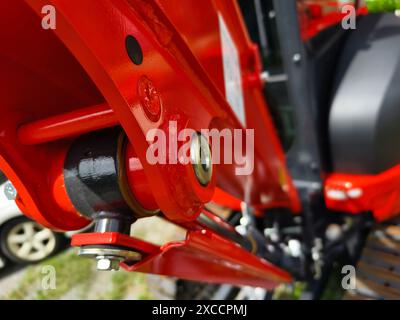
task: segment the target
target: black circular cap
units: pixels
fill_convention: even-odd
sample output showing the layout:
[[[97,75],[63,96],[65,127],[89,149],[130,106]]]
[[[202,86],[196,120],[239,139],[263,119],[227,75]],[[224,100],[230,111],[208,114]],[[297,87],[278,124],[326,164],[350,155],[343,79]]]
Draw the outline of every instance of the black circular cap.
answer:
[[[143,53],[140,45],[136,38],[130,35],[126,37],[126,41],[125,42],[127,53],[129,57],[134,64],[139,65],[142,63],[143,59]]]

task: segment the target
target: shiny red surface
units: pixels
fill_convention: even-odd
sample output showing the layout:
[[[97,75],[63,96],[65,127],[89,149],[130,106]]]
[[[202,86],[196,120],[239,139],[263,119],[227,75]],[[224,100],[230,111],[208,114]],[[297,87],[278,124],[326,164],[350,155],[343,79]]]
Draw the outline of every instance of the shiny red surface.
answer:
[[[105,128],[117,125],[118,121],[114,114],[113,110],[106,104],[101,104],[95,106],[87,107],[39,120],[23,125],[18,128],[18,135],[19,141],[23,144],[31,145],[43,143],[61,139]]]
[[[13,167],[0,155],[0,165],[18,191],[18,195],[16,202],[20,209],[29,216],[45,226],[57,230],[74,230],[82,228],[88,225],[90,221],[79,214],[73,206],[66,192],[64,184],[63,169],[64,160],[68,144],[56,146],[47,151],[51,154],[44,153],[42,154],[33,153],[27,148],[25,155],[31,157],[28,164],[42,168],[42,165],[47,164],[46,173],[46,179],[40,176],[41,171],[27,170],[28,174],[21,179],[19,175],[14,171],[18,165],[23,168],[27,161],[18,157],[14,158]],[[57,212],[51,211],[57,207]],[[43,197],[44,192],[49,196]]]
[[[144,254],[154,254],[159,252],[159,247],[149,243],[136,238],[131,237],[126,235],[114,232],[106,232],[104,233],[88,233],[76,234],[72,236],[71,245],[74,246],[80,246],[89,244],[94,245],[118,245],[123,246],[129,248],[133,248],[138,251]]]
[[[334,173],[329,175],[325,182],[325,200],[328,208],[335,210],[356,214],[366,212],[372,212],[376,220],[381,221],[387,220],[400,214],[400,165],[389,170],[377,175],[354,175]],[[337,190],[348,194],[349,190],[361,190],[361,195],[355,198],[347,195],[345,199],[341,200],[331,199],[328,195],[330,190]]]
[[[261,83],[258,79],[261,69],[258,52],[246,33],[237,5],[230,0],[175,1],[171,0],[117,0],[111,1],[89,0],[31,0],[23,1],[5,0],[0,2],[0,15],[4,27],[0,28],[1,54],[0,92],[2,96],[0,127],[0,166],[18,190],[18,204],[30,216],[46,226],[62,230],[77,230],[87,225],[88,221],[77,213],[66,195],[62,172],[65,155],[72,138],[77,134],[119,123],[124,130],[143,169],[129,163],[132,190],[141,202],[150,207],[158,206],[171,221],[194,221],[203,209],[204,204],[212,199],[216,185],[236,198],[258,207],[287,207],[295,211],[300,210],[300,202],[285,165],[284,155],[262,93]],[[149,146],[146,136],[150,129],[159,128],[168,132],[169,121],[176,121],[179,129],[190,128],[198,131],[205,128],[234,129],[243,127],[226,101],[223,77],[221,43],[218,22],[218,14],[223,17],[239,53],[246,115],[246,127],[255,130],[255,166],[253,174],[246,176],[236,176],[235,165],[214,165],[216,174],[206,188],[198,183],[191,165],[150,165],[145,156]],[[184,242],[165,245],[138,265],[136,270],[180,276],[193,279],[270,287],[290,279],[288,274],[213,233],[192,231]],[[144,57],[142,65],[134,65],[126,53],[125,40],[128,35],[134,36],[141,45]],[[41,29],[42,6],[53,4],[57,11],[57,30]],[[86,245],[105,241],[141,247],[139,242],[131,243],[129,238],[105,235],[99,240],[98,235],[92,236],[80,235]]]
[[[218,21],[215,16],[215,10],[222,13],[240,54],[240,58],[245,105],[246,121],[247,128],[255,129],[255,169],[253,174],[249,176],[235,176],[234,167],[227,165],[216,165],[217,173],[217,186],[212,200],[221,204],[227,205],[233,209],[240,210],[240,202],[244,201],[258,208],[267,208],[279,206],[288,207],[295,212],[300,211],[300,202],[285,165],[285,158],[261,88],[260,75],[262,68],[258,48],[250,39],[247,33],[237,5],[229,1],[214,1],[214,5],[204,3],[204,9],[192,13],[197,18],[188,22],[181,12],[173,9],[183,4],[180,0],[170,1],[159,1],[177,28],[184,36],[186,42],[193,48],[193,52],[221,92],[225,94],[222,69],[221,48]],[[211,122],[210,128],[223,129],[228,125],[215,119]],[[182,10],[193,10],[198,1],[194,0],[187,0]],[[197,22],[207,13],[209,18],[207,24]],[[207,48],[198,44],[200,41],[207,44]],[[206,35],[211,32],[214,36]]]
[[[248,285],[271,289],[281,283],[292,281],[289,274],[266,261],[249,253],[237,245],[218,236],[210,231],[189,231],[186,240],[168,243],[160,247],[152,245],[141,240],[115,233],[103,233],[81,234],[74,235],[72,239],[72,246],[78,246],[89,244],[98,244],[119,245],[137,250],[144,254],[144,259],[132,265],[122,264],[125,270],[165,275],[197,281],[205,281],[213,283],[229,283],[237,285]]]
[[[142,207],[148,210],[155,210],[159,208],[156,202],[151,189],[146,175],[144,171],[143,167],[134,150],[131,143],[127,143],[125,150],[125,170],[127,177],[128,183],[131,191],[134,197],[139,203]]]
[[[179,2],[180,10],[175,10],[178,4],[173,1],[141,1],[137,0],[108,2],[80,1],[78,11],[71,1],[55,0],[49,2],[57,7],[57,30],[46,32],[64,44],[72,54],[69,58],[78,62],[112,108],[116,118],[126,132],[142,165],[157,204],[171,220],[193,220],[203,207],[204,203],[211,199],[214,189],[214,182],[205,188],[199,185],[190,165],[151,165],[147,163],[145,155],[149,144],[146,140],[146,133],[153,128],[167,129],[168,120],[178,121],[178,129],[191,128],[198,130],[205,128],[242,128],[225,99],[220,41],[217,12],[223,16],[239,51],[243,79],[251,79],[260,72],[258,54],[246,33],[237,7],[229,1],[191,1]],[[285,206],[299,211],[299,203],[296,192],[285,167],[284,157],[270,116],[261,93],[260,82],[251,81],[244,87],[247,127],[255,129],[256,147],[255,171],[251,176],[237,176],[234,171],[235,165],[216,165],[215,169],[218,186],[234,196],[256,206],[268,207]],[[36,118],[25,118],[19,131],[20,138],[26,143],[55,139],[88,129],[86,121],[68,121],[71,114],[83,112],[77,108],[85,105],[81,102],[63,110],[58,108],[51,114],[44,113],[39,102],[30,104],[36,111]],[[142,96],[146,90],[141,90],[139,85],[144,76],[151,81],[155,90],[148,90],[151,96],[155,91],[161,100],[161,115],[159,120],[149,117]],[[138,66],[131,63],[124,47],[124,40],[127,35],[134,35],[141,45],[144,53],[143,65]],[[101,112],[92,114],[90,130],[112,124]],[[40,8],[49,1],[31,0],[28,3],[40,17]],[[51,60],[61,59],[67,53],[60,53]],[[26,5],[22,10],[26,15],[31,14]],[[180,9],[192,14],[182,15]],[[208,23],[202,23],[206,14]],[[52,90],[47,95],[56,95]],[[95,2],[96,11],[91,9]],[[101,33],[101,37],[92,36]],[[48,144],[41,146],[45,150]]]
[[[224,239],[209,231],[193,231],[188,233],[187,237],[185,241],[174,242],[168,243],[160,247],[160,252],[149,256],[140,262],[131,266],[127,265],[122,265],[126,270],[172,276],[185,279],[197,281],[206,281],[212,283],[228,283],[236,285],[246,285],[266,288],[271,289],[282,283],[291,282],[291,276],[287,273],[264,260],[249,253],[233,243]]]
[[[234,210],[240,211],[241,209],[241,200],[234,197],[228,193],[224,192],[221,188],[216,188],[212,200],[214,202],[221,206],[228,207]]]
[[[83,70],[81,66],[52,32],[45,31],[41,27],[39,17],[22,1],[0,1],[0,13],[3,26],[0,30],[0,69],[0,94],[2,98],[0,124],[0,167],[18,190],[18,205],[27,213],[45,226],[63,230],[75,230],[83,227],[89,222],[77,214],[66,211],[64,207],[59,205],[53,194],[55,181],[62,178],[62,164],[68,141],[36,146],[27,146],[20,143],[17,134],[18,126],[86,106],[95,105],[103,101],[102,96]],[[62,192],[60,197],[66,199]]]

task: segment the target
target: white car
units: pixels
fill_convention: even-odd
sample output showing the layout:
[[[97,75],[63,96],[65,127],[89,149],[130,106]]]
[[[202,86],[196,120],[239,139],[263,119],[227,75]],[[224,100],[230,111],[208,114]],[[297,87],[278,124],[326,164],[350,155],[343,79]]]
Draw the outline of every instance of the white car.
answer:
[[[42,226],[26,217],[19,209],[14,200],[16,192],[11,183],[1,174],[0,181],[0,269],[5,263],[3,256],[16,263],[23,264],[35,263],[47,258],[57,252],[66,242],[66,238],[64,234],[55,232]]]

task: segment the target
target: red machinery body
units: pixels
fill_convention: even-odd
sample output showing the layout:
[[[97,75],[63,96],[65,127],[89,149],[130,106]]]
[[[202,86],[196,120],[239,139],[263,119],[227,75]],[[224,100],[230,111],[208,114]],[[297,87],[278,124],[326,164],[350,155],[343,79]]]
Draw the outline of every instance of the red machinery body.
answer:
[[[53,1],[57,11],[57,29],[53,31],[40,29],[41,8],[47,3],[40,1],[26,1],[30,6],[22,3],[17,5],[1,4],[5,19],[17,19],[33,26],[39,23],[39,28],[3,28],[2,37],[7,45],[2,48],[5,59],[4,88],[7,92],[3,106],[5,125],[4,137],[2,157],[12,168],[14,175],[6,171],[18,189],[28,190],[19,193],[29,213],[35,211],[41,223],[61,229],[69,229],[83,226],[78,217],[75,226],[65,225],[66,221],[54,222],[53,212],[62,217],[63,209],[47,194],[40,192],[38,186],[51,191],[56,177],[43,182],[42,176],[47,175],[55,154],[62,153],[60,145],[67,145],[69,137],[118,123],[122,125],[143,165],[151,187],[160,190],[154,195],[164,214],[173,219],[193,219],[200,211],[203,203],[212,199],[212,185],[206,190],[197,190],[187,169],[179,165],[156,166],[147,164],[145,153],[149,145],[145,138],[151,128],[168,128],[169,120],[177,121],[178,129],[187,128],[198,130],[205,128],[243,128],[224,98],[224,90],[221,45],[218,23],[218,13],[226,21],[239,54],[246,113],[246,127],[255,129],[255,165],[253,174],[248,176],[235,176],[233,165],[217,166],[217,184],[231,194],[253,205],[265,207],[285,206],[297,211],[300,205],[285,167],[283,155],[260,90],[261,83],[255,80],[260,71],[257,50],[247,37],[236,6],[227,1],[185,1],[185,12],[191,12],[190,16],[175,14],[175,2],[116,1],[111,4],[106,2],[80,1],[78,10],[72,1]],[[150,80],[161,103],[161,117],[155,122],[146,116],[138,86],[144,77]],[[125,37],[130,34],[135,36],[142,46],[144,59],[141,66],[134,65],[126,54]],[[18,65],[10,71],[10,58]],[[205,13],[208,18],[208,24],[200,23]],[[103,96],[112,111],[103,104]],[[26,89],[22,95],[18,92],[21,87]],[[28,167],[24,159],[31,159]],[[90,10],[95,4],[96,10]]]
[[[288,273],[210,230],[196,220],[203,213],[219,227],[231,228],[204,209],[204,205],[211,200],[239,211],[241,201],[256,209],[285,208],[295,213],[301,210],[300,200],[286,167],[284,154],[263,96],[260,76],[262,69],[257,46],[250,41],[237,4],[230,0],[117,0],[113,1],[85,0],[28,0],[24,2],[7,0],[0,3],[1,26],[0,31],[1,103],[0,167],[18,190],[17,202],[22,211],[45,226],[60,230],[78,230],[91,222],[75,208],[66,190],[63,169],[67,152],[74,140],[82,134],[120,125],[128,138],[125,160],[127,180],[130,190],[145,209],[161,211],[165,218],[187,229],[187,240],[156,246],[120,233],[98,233],[75,235],[72,245],[119,245],[141,252],[143,259],[135,264],[122,264],[128,270],[168,275],[195,280],[272,288],[292,279]],[[170,135],[170,122],[175,122],[177,130],[224,129],[233,134],[235,129],[254,129],[254,169],[249,175],[236,175],[237,164],[215,164],[213,178],[208,185],[200,185],[190,164],[150,164],[145,156],[150,144],[146,136],[152,129],[160,129]],[[379,221],[388,218],[398,211],[398,168],[378,176],[362,177],[333,174],[326,179],[326,201],[329,208],[353,213],[372,210]],[[300,16],[303,39],[308,39],[341,19],[344,13],[337,11],[327,14],[322,10],[329,2],[321,1],[309,4],[308,16]],[[42,11],[47,4],[55,7],[57,16],[56,30],[46,30],[41,27]],[[133,37],[139,45],[142,57],[131,57],[127,51],[128,37]],[[238,70],[239,78],[233,91],[227,84],[227,74],[231,69]],[[338,189],[348,195],[343,199],[329,198],[329,189]],[[229,102],[233,93],[243,98],[243,110]],[[357,200],[347,193],[351,189],[363,189]],[[386,186],[379,195],[370,191],[382,185]]]
[[[131,265],[124,263],[123,267],[127,270],[171,276],[192,280],[203,281],[214,283],[224,282],[239,285],[247,285],[272,289],[279,283],[291,282],[291,276],[286,272],[262,259],[257,257],[250,253],[246,252],[235,244],[210,231],[202,230],[188,232],[187,238],[183,241],[170,242],[160,247],[148,244],[136,239],[116,233],[90,234],[83,234],[74,237],[72,245],[79,246],[86,243],[99,244],[117,244],[138,249],[146,257],[138,263]]]
[[[72,230],[84,227],[90,222],[76,210],[69,199],[63,181],[63,165],[66,153],[74,138],[84,133],[117,125],[122,126],[143,169],[139,174],[147,181],[140,187],[140,182],[132,190],[143,203],[144,207],[156,205],[170,221],[194,221],[203,209],[204,204],[211,200],[216,186],[228,194],[257,208],[286,207],[297,213],[300,207],[298,196],[287,171],[283,153],[261,91],[262,85],[260,78],[261,67],[257,48],[249,39],[236,4],[229,0],[213,1],[162,1],[121,0],[111,1],[29,0],[25,2],[4,1],[0,4],[2,23],[0,30],[2,74],[0,80],[2,89],[0,153],[0,167],[18,190],[17,202],[23,212],[46,226],[61,230]],[[206,279],[212,274],[210,281],[249,284],[269,287],[290,279],[289,275],[232,243],[216,235],[207,236],[196,230],[188,230],[187,241],[177,244],[166,244],[139,265],[129,268],[141,271],[174,275],[197,280]],[[235,174],[236,164],[214,165],[214,180],[205,187],[198,185],[191,166],[178,164],[152,165],[146,161],[146,150],[150,147],[145,135],[152,129],[158,128],[168,132],[170,120],[176,122],[178,130],[189,128],[198,131],[202,129],[254,129],[255,143],[254,169],[251,175],[241,176]],[[243,96],[244,118],[239,119],[228,102],[224,78],[223,41],[230,41],[236,52],[238,60],[235,66],[240,72],[240,90]],[[47,4],[56,7],[57,25],[55,30],[41,29],[42,10]],[[144,56],[140,64],[133,63],[127,53],[126,38],[132,35],[139,43]],[[168,266],[173,260],[182,267],[172,272]],[[197,263],[196,273],[189,271]],[[214,261],[212,270],[207,262]],[[156,191],[149,195],[148,190]]]

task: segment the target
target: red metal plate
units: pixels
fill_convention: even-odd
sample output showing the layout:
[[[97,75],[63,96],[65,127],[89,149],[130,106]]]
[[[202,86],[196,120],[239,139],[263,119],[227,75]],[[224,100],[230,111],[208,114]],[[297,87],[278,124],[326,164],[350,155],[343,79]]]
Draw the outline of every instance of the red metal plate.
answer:
[[[203,230],[188,233],[187,239],[181,242],[169,243],[161,247],[160,253],[150,256],[139,263],[132,266],[123,265],[127,270],[165,275],[197,281],[204,281],[212,283],[228,283],[238,285],[246,285],[271,289],[281,283],[290,282],[291,278],[289,274],[264,260],[253,255],[247,252],[240,247],[208,231]]]

